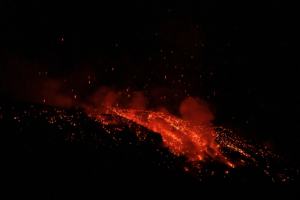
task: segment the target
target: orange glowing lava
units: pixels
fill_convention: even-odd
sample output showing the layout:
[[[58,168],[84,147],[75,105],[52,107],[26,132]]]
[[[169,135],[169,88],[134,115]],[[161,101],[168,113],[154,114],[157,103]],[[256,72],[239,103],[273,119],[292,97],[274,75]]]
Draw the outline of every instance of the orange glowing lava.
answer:
[[[183,120],[176,117],[170,116],[160,112],[126,109],[122,109],[115,107],[108,107],[107,113],[112,114],[118,115],[134,122],[148,128],[148,129],[161,134],[164,143],[170,150],[170,151],[176,155],[185,155],[189,161],[199,161],[204,159],[206,155],[208,155],[216,160],[223,161],[231,166],[232,164],[225,161],[224,157],[219,151],[220,146],[215,142],[214,138],[216,135],[213,127],[208,125],[203,125],[196,122]]]

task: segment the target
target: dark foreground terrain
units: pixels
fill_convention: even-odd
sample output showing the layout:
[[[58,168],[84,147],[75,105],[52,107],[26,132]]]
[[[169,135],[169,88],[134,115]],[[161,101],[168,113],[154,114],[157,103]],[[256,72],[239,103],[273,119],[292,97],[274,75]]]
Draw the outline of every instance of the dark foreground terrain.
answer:
[[[82,199],[141,198],[187,199],[191,198],[208,199],[297,199],[299,195],[299,186],[297,178],[293,181],[273,181],[260,170],[254,167],[248,166],[236,169],[230,169],[225,165],[214,162],[202,164],[204,172],[200,175],[183,169],[189,165],[184,158],[175,156],[162,146],[162,139],[160,135],[149,131],[144,141],[139,141],[135,133],[125,131],[108,134],[103,128],[102,124],[85,115],[83,111],[75,108],[62,109],[38,105],[17,104],[8,104],[0,106],[0,149],[1,162],[0,169],[0,199]],[[224,170],[230,170],[229,174],[224,177]],[[214,176],[209,172],[214,171]]]

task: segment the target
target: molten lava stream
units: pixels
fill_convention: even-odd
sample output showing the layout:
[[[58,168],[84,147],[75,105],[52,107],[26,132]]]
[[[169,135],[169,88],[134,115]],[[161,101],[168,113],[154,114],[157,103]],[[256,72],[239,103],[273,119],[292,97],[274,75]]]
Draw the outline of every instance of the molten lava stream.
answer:
[[[148,128],[148,129],[161,134],[165,145],[170,149],[170,151],[176,155],[185,155],[189,161],[198,161],[203,160],[206,154],[219,161],[223,162],[232,167],[235,167],[231,163],[226,160],[224,156],[220,152],[220,145],[218,145],[214,139],[214,134],[215,132],[213,126],[202,125],[198,123],[189,121],[182,120],[178,118],[172,116],[168,116],[160,112],[146,111],[136,110],[122,109],[114,107],[108,107],[107,113],[111,113],[125,118],[143,126]]]

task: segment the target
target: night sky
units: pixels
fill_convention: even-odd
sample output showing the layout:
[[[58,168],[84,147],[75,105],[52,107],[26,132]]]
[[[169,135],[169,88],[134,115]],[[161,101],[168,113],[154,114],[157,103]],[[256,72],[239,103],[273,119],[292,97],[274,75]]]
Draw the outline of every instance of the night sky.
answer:
[[[0,1],[0,103],[4,105],[30,103],[46,104],[52,106],[62,106],[52,96],[62,95],[73,99],[75,103],[86,103],[99,88],[105,87],[114,92],[127,92],[124,98],[125,105],[129,94],[141,91],[148,100],[147,109],[165,108],[174,115],[180,116],[178,108],[183,100],[189,97],[198,97],[205,101],[214,116],[213,124],[227,128],[244,138],[255,140],[299,164],[299,131],[300,107],[298,55],[299,47],[297,40],[299,36],[297,18],[296,1],[242,1],[238,2],[212,1],[121,1],[113,0],[105,3],[101,1],[89,2],[72,1],[55,3],[51,1],[30,1]]]

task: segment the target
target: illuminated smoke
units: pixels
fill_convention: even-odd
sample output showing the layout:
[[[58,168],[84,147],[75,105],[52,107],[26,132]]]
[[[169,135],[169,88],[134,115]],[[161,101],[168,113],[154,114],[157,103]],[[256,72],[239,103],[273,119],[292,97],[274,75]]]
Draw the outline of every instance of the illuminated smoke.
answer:
[[[203,100],[199,98],[186,98],[181,104],[179,108],[180,112],[181,115],[183,120],[194,121],[201,123],[206,124],[210,123],[214,118],[213,114],[212,114],[207,106],[208,104]]]
[[[88,98],[91,103],[96,107],[101,105],[104,104],[111,106],[116,104],[119,97],[119,94],[116,92],[114,92],[114,88],[112,87],[108,87],[104,86],[96,90],[91,97]]]
[[[128,105],[129,108],[134,109],[142,110],[146,110],[147,107],[149,103],[149,101],[143,94],[143,92],[135,92],[135,94],[133,96],[131,101]]]

